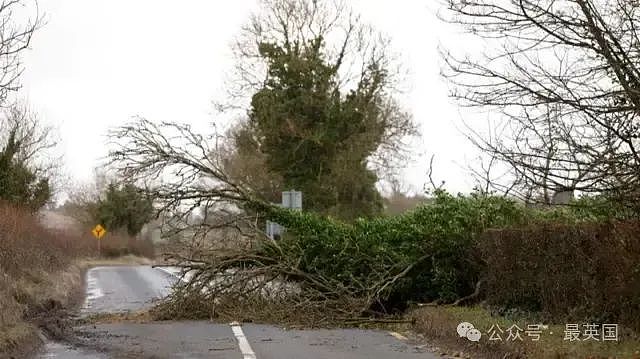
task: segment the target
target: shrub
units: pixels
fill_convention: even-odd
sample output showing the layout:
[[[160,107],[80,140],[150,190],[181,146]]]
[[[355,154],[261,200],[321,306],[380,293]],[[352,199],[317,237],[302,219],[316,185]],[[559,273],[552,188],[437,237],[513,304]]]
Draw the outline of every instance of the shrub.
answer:
[[[82,236],[77,233],[57,231],[43,227],[36,216],[27,211],[5,203],[0,205],[0,354],[13,348],[17,342],[35,334],[32,327],[23,321],[28,313],[34,313],[43,308],[48,300],[60,300],[71,294],[66,289],[73,280],[79,284],[81,280],[79,270],[69,272],[74,276],[67,275],[60,279],[56,274],[65,272],[75,258],[96,255],[96,248],[87,236]]]
[[[608,222],[563,224],[546,223],[514,229],[491,230],[484,233],[480,248],[487,265],[487,299],[489,303],[507,308],[517,308],[541,312],[557,320],[592,320],[599,323],[621,323],[640,330],[640,221],[609,221]]]
[[[32,271],[39,270],[55,271],[64,268],[70,264],[71,260],[80,256],[93,255],[97,252],[87,236],[83,237],[77,233],[67,232],[43,227],[36,216],[27,211],[6,203],[0,205],[0,270],[8,275],[15,276],[23,276]]]
[[[621,202],[614,199],[614,197],[603,195],[595,195],[593,196],[583,196],[573,201],[568,208],[573,215],[584,220],[598,221],[612,219],[624,220],[625,219],[638,219],[638,213],[635,208],[630,207]]]
[[[616,217],[623,218],[626,213],[600,200],[598,206],[592,206],[586,198],[569,207],[529,208],[509,198],[477,194],[453,196],[445,191],[436,191],[433,199],[414,210],[399,216],[357,220],[351,224],[316,215],[272,207],[267,210],[269,218],[287,228],[288,234],[282,241],[275,243],[265,241],[264,252],[278,261],[290,261],[305,273],[333,279],[345,288],[357,287],[359,296],[378,283],[376,277],[382,273],[399,273],[410,267],[409,271],[396,279],[380,293],[382,301],[392,306],[400,306],[410,301],[438,300],[449,302],[473,292],[477,282],[488,269],[477,250],[481,234],[490,229],[529,225],[533,226],[552,223],[571,224]]]
[[[153,201],[140,189],[133,185],[129,184],[119,185],[115,183],[110,183],[104,191],[104,198],[98,200],[94,205],[93,219],[95,223],[99,223],[107,228],[114,230],[118,230],[131,236],[139,234],[145,224],[149,222],[153,216]]]
[[[147,238],[141,238],[139,239],[125,234],[109,232],[101,239],[101,255],[108,258],[113,258],[128,255],[132,255],[150,258],[155,257],[155,251],[153,242]]]

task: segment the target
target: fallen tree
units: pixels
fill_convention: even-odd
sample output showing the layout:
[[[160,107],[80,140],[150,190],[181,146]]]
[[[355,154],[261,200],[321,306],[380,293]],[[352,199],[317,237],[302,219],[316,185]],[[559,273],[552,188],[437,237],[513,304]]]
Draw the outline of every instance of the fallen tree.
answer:
[[[400,216],[359,219],[349,223],[313,213],[286,209],[270,204],[242,183],[234,183],[224,170],[224,139],[209,142],[186,126],[171,123],[155,124],[144,118],[113,131],[114,145],[111,163],[124,179],[141,185],[155,199],[168,222],[169,236],[184,235],[189,249],[176,248],[165,254],[169,262],[189,272],[190,279],[182,283],[161,309],[160,317],[215,317],[230,313],[247,315],[250,308],[281,316],[302,310],[312,325],[327,321],[351,321],[364,316],[373,317],[402,310],[412,302],[429,302],[452,303],[475,293],[486,266],[476,252],[478,238],[487,229],[552,221],[556,223],[570,223],[578,221],[595,221],[613,216],[625,218],[627,212],[592,206],[593,200],[584,200],[569,207],[553,209],[532,209],[510,199],[482,194],[455,196],[436,189],[430,202]],[[265,218],[288,228],[283,237],[275,242],[262,232]]]
[[[177,290],[172,300],[183,304],[173,305],[173,309],[185,309],[184,301],[195,300],[212,304],[205,309],[245,300],[255,300],[256,294],[267,290],[277,282],[292,282],[300,289],[283,298],[292,305],[321,308],[330,317],[346,319],[368,314],[387,313],[404,305],[409,300],[420,300],[431,297],[443,297],[452,300],[474,286],[477,279],[460,274],[466,272],[473,276],[476,272],[459,252],[466,250],[476,234],[496,221],[511,221],[510,210],[519,218],[515,204],[506,200],[490,198],[478,205],[440,192],[436,202],[403,216],[356,221],[350,224],[311,213],[290,211],[269,204],[241,184],[232,183],[215,157],[221,147],[209,148],[203,138],[193,133],[188,127],[172,124],[155,124],[143,119],[117,130],[112,137],[122,139],[112,153],[113,164],[124,178],[136,182],[146,181],[146,190],[160,201],[160,210],[176,215],[171,219],[172,235],[180,231],[202,238],[220,228],[232,229],[245,239],[239,246],[227,245],[224,250],[196,250],[167,253],[167,259],[191,273],[192,278]],[[255,219],[270,219],[288,228],[285,236],[279,241],[270,240],[261,232],[261,221]],[[201,213],[227,213],[195,223],[189,217],[195,208]],[[149,181],[149,178],[171,178],[172,181]],[[482,214],[484,210],[502,213],[498,216]],[[170,136],[165,133],[178,133],[182,136]],[[456,211],[466,212],[457,216]],[[215,315],[210,309],[207,315]]]

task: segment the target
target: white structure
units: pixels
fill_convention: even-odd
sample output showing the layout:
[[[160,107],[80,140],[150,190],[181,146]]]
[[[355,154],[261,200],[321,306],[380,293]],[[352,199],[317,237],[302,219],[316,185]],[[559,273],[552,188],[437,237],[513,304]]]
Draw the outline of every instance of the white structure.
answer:
[[[302,192],[293,190],[282,192],[282,203],[277,205],[282,207],[300,210],[302,209]],[[267,220],[266,223],[266,228],[265,232],[269,238],[274,239],[281,236],[285,229],[280,225],[274,222]]]
[[[563,191],[559,191],[554,193],[551,200],[551,203],[555,205],[566,205],[570,203],[573,199],[574,197],[574,192],[571,190],[567,190]]]

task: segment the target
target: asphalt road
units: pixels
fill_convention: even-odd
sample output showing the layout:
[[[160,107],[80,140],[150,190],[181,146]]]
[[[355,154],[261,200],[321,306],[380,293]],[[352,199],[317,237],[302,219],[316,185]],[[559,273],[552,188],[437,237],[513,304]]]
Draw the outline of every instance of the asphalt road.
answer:
[[[109,266],[105,267],[96,267],[89,270],[86,275],[87,295],[82,311],[87,314],[98,313],[111,313],[141,310],[152,305],[153,301],[164,297],[170,293],[171,287],[178,278],[166,272],[147,266]]]
[[[322,359],[336,358],[351,359],[433,359],[438,357],[421,346],[399,339],[385,331],[349,329],[327,330],[285,330],[274,326],[236,323],[218,324],[202,321],[179,321],[181,322],[123,323],[92,325],[75,328],[81,345],[70,346],[60,343],[48,343],[40,358],[87,358],[92,359],[115,358],[209,358],[232,359],[285,359],[289,358]],[[87,272],[87,297],[81,313],[87,314],[120,312],[143,309],[153,305],[153,301],[168,294],[171,286],[178,279],[170,273],[146,266],[96,267]]]

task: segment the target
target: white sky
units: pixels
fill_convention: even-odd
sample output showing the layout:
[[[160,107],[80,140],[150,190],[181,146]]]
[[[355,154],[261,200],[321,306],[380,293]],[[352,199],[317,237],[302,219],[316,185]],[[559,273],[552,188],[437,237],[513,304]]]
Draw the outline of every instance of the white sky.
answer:
[[[89,180],[95,167],[106,153],[104,133],[110,128],[130,121],[132,116],[139,115],[155,121],[190,122],[200,129],[208,130],[214,114],[212,100],[221,99],[224,74],[231,69],[230,43],[257,4],[250,0],[220,1],[194,0],[184,1],[148,0],[40,0],[40,9],[45,12],[47,23],[35,36],[31,49],[26,56],[22,95],[41,118],[59,129],[67,172],[77,181]],[[403,179],[415,189],[420,190],[425,183],[429,155],[436,154],[435,178],[447,181],[447,188],[456,191],[468,191],[472,184],[463,167],[474,158],[472,147],[458,130],[460,119],[459,109],[447,96],[447,86],[440,77],[441,62],[438,52],[439,44],[456,47],[456,30],[440,22],[435,15],[438,7],[433,0],[351,0],[353,7],[362,14],[363,18],[391,37],[393,49],[398,52],[409,73],[405,102],[422,129],[420,144],[415,148],[416,160],[407,166]]]

